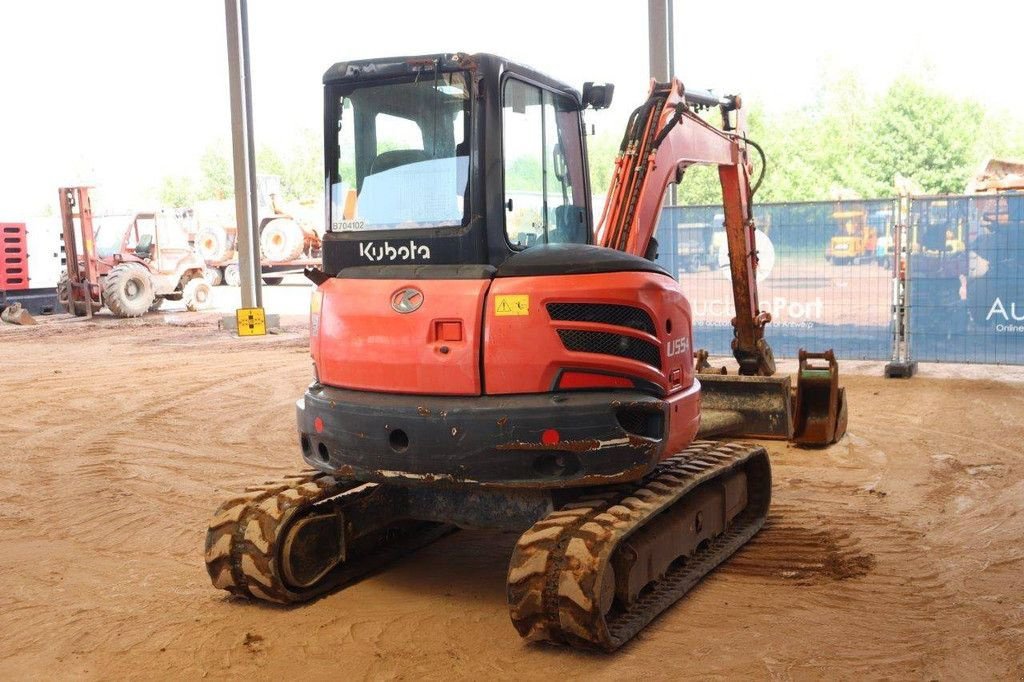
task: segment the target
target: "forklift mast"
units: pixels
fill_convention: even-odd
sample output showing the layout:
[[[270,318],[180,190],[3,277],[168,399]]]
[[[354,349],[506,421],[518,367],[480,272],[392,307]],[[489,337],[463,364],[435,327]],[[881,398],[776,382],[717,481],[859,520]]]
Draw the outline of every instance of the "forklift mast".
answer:
[[[69,292],[69,301],[91,301],[98,306],[101,302],[100,275],[96,253],[95,236],[89,192],[90,187],[63,187],[58,190],[62,225],[62,235],[65,252]],[[92,318],[93,305],[85,305],[84,309],[87,317]],[[77,241],[79,233],[82,239],[80,259]]]

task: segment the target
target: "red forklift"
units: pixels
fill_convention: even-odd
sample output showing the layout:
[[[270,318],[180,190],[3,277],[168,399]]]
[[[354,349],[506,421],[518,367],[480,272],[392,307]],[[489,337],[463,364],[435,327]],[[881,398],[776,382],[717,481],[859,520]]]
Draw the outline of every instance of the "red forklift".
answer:
[[[137,213],[126,218],[123,226],[108,219],[98,228],[94,224],[88,187],[68,187],[59,189],[59,197],[67,271],[57,284],[58,299],[64,310],[77,316],[91,317],[105,305],[115,316],[123,318],[137,317],[160,308],[165,300],[184,301],[187,310],[196,311],[209,306],[210,288],[204,277],[204,263],[185,242],[175,243],[172,230],[158,213]],[[77,246],[81,237],[81,253]]]

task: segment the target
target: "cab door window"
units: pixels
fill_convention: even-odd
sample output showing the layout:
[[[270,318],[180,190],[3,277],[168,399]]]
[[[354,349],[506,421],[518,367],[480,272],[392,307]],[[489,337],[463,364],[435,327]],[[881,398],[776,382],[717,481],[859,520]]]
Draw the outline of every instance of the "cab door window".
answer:
[[[513,248],[520,249],[542,243],[587,243],[588,237],[587,210],[578,109],[571,98],[510,78],[505,83],[503,90],[503,147],[505,222],[507,238]]]

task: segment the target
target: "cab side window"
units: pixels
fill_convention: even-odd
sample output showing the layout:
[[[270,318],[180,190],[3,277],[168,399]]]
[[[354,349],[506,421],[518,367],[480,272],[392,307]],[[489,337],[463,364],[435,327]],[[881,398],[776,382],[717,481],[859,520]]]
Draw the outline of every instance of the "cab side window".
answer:
[[[570,98],[515,79],[510,77],[505,83],[503,90],[503,145],[505,224],[507,237],[513,248],[520,249],[543,243],[587,243],[589,234],[578,109]]]

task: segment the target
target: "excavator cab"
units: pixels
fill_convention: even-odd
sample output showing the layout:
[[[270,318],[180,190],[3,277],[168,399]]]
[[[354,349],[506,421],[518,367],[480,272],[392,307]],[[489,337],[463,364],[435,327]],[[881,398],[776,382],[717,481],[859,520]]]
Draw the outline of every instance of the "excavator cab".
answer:
[[[324,270],[333,276],[345,268],[365,266],[499,266],[516,253],[535,245],[563,243],[587,244],[592,241],[591,211],[579,93],[531,69],[490,55],[452,55],[339,63],[325,74],[329,230],[324,239]],[[611,95],[591,89],[588,95],[602,106]]]
[[[719,166],[737,317],[734,351],[742,373],[770,375],[775,367],[762,330],[769,317],[758,309],[747,146],[739,98],[685,93],[680,83],[652,84],[650,98],[631,115],[600,222],[594,223],[581,112],[587,106],[607,106],[611,86],[586,86],[583,94],[530,68],[492,55],[443,54],[339,63],[324,74],[328,233],[323,238],[323,269],[306,273],[318,286],[311,300],[310,345],[315,377],[296,406],[299,446],[312,472],[261,485],[224,503],[211,520],[206,547],[207,568],[215,585],[238,595],[285,603],[307,600],[350,581],[456,527],[522,530],[510,563],[507,591],[512,624],[525,638],[610,650],[624,643],[757,532],[765,520],[772,489],[766,448],[753,444],[695,440],[702,423],[702,383],[695,371],[691,308],[675,277],[649,258],[665,188],[695,162]],[[793,435],[789,383],[758,375],[767,392],[751,402],[748,390],[713,413],[723,430],[749,424],[748,414],[781,395],[785,424],[767,420],[768,431]],[[714,127],[693,113],[698,105],[721,108],[724,127]],[[809,415],[816,395],[839,395],[822,389],[798,403]]]
[[[509,486],[560,488],[631,479],[652,469],[663,456],[692,440],[699,424],[699,386],[692,377],[690,308],[672,276],[641,255],[595,245],[580,92],[529,68],[491,55],[454,54],[337,64],[325,76],[330,231],[324,237],[324,274],[316,296],[312,351],[318,379],[299,411],[306,461],[327,471],[350,470],[366,480],[383,481],[426,477]],[[610,88],[588,86],[587,101],[603,107],[610,99]],[[457,453],[446,446],[455,437]]]

